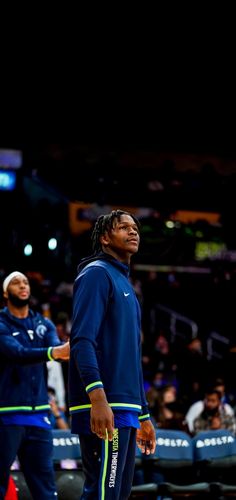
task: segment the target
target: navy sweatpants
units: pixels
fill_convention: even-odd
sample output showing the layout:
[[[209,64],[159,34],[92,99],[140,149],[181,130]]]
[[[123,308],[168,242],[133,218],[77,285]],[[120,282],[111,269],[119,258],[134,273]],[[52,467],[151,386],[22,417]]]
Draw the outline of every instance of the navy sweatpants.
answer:
[[[80,500],[128,500],[132,485],[135,464],[136,444],[136,429],[132,428],[123,428],[121,429],[115,429],[112,442],[99,439],[95,434],[91,435],[79,435],[82,457],[83,466],[85,477],[84,490]]]
[[[24,473],[25,479],[34,500],[55,500],[57,497],[52,456],[53,454],[53,448],[52,431],[38,427],[32,426],[18,426],[12,425],[6,426],[0,425],[0,500],[3,500],[8,484],[10,467],[17,455],[19,460],[22,472]]]

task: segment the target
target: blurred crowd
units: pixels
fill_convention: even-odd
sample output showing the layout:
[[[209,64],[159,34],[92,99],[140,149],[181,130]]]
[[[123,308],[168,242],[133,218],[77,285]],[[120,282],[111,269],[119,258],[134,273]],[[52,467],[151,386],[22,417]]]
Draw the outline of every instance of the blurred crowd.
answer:
[[[202,293],[200,289],[200,277],[187,277],[178,277],[172,273],[164,277],[154,273],[138,274],[133,271],[130,276],[143,311],[143,329],[142,333],[143,349],[143,367],[145,388],[153,421],[158,428],[162,428],[184,430],[192,435],[201,430],[224,428],[236,432],[235,414],[236,410],[236,386],[233,374],[233,367],[235,358],[233,336],[224,345],[221,354],[209,352],[207,337],[212,314],[209,307],[203,328],[203,319],[207,306],[204,301],[210,288],[214,298],[218,292],[226,294],[225,282],[212,276],[208,289],[202,279]],[[31,307],[39,311],[55,323],[59,338],[64,342],[69,339],[71,326],[73,282],[55,282],[36,272],[27,272],[31,284]],[[49,399],[52,412],[52,423],[54,428],[69,428],[70,424],[68,408],[67,387],[68,362],[58,363],[47,361]],[[192,329],[184,322],[185,316],[181,316],[182,320],[177,327],[176,321],[173,329],[173,317],[179,312],[194,316],[193,325],[197,319],[197,329]],[[162,311],[157,309],[161,301],[167,307],[168,314],[164,317]],[[194,279],[196,283],[195,295],[191,294],[194,288]],[[225,322],[227,328],[229,320],[228,316]],[[213,316],[220,315],[217,309]],[[223,304],[220,313],[224,315]],[[187,303],[192,306],[187,308]]]

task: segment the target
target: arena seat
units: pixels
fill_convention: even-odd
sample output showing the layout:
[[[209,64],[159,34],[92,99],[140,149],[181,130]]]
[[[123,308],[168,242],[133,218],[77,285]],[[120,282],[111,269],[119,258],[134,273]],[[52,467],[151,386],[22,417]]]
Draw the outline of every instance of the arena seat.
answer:
[[[84,476],[82,471],[76,470],[66,470],[57,473],[56,484],[57,484],[58,500],[77,500],[81,497],[83,489],[84,481]]]
[[[58,500],[77,500],[82,495],[84,480],[84,475],[82,471],[81,451],[80,448],[79,438],[77,434],[72,434],[70,430],[53,430],[53,445],[54,452],[53,457],[56,473],[56,481],[58,496]],[[76,463],[76,467],[71,469],[68,460],[74,461]]]
[[[131,492],[130,499],[141,498],[146,498],[156,500],[158,492],[158,485],[155,483],[145,483],[147,484],[134,485],[132,488]]]
[[[76,460],[81,465],[81,454],[80,447],[79,438],[77,434],[72,434],[70,430],[53,430],[53,459],[56,464],[61,462],[61,460],[67,459],[71,459]]]
[[[223,429],[218,430],[212,430],[199,432],[196,436],[192,438],[194,462],[207,468],[208,469],[215,468],[229,468],[236,465],[236,445],[235,436],[230,431]]]
[[[198,471],[199,480],[207,481],[210,485],[213,498],[218,496],[236,496],[236,442],[235,437],[230,431],[223,429],[218,430],[204,431],[198,433],[192,440],[193,444],[194,461]]]
[[[210,492],[210,485],[206,482],[200,482],[196,480],[193,458],[193,452],[192,439],[186,432],[171,430],[157,429],[156,434],[157,444],[155,454],[147,456],[143,454],[142,459],[144,474],[144,484],[140,485],[134,485],[131,494],[131,498],[135,498],[147,494],[148,496],[142,498],[154,498],[154,495],[159,498],[170,497],[201,497],[208,496]],[[142,452],[137,451],[138,455]]]

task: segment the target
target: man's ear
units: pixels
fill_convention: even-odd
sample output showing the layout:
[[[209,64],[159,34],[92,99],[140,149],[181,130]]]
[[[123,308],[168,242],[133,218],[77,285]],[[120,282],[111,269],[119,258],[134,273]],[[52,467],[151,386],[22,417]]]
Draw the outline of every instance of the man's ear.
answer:
[[[101,245],[106,246],[108,245],[110,241],[108,233],[106,233],[100,237],[100,239]]]

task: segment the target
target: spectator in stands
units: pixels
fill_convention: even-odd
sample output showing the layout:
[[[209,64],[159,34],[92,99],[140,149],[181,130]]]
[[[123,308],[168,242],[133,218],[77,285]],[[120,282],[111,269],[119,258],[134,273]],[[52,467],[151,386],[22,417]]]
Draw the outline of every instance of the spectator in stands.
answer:
[[[55,392],[58,404],[61,410],[65,412],[67,408],[66,399],[66,394],[65,383],[63,373],[62,365],[53,361],[48,361],[47,364],[47,373],[48,371],[47,380],[47,385],[55,390]]]
[[[193,424],[194,420],[200,415],[204,408],[204,399],[197,401],[190,406],[185,416],[185,419],[187,423],[188,427],[190,433],[192,433],[194,429]],[[213,389],[217,390],[220,394],[221,401],[221,405],[224,410],[225,414],[230,416],[234,416],[234,410],[230,404],[225,401],[226,397],[225,396],[225,384],[223,379],[217,379],[213,385]]]
[[[159,391],[158,390],[154,385],[150,385],[146,391],[146,395],[148,404],[149,406],[150,412],[152,415],[154,410],[155,411],[158,399],[158,395]]]
[[[185,398],[187,407],[196,401],[203,399],[205,390],[205,384],[208,377],[208,366],[206,357],[204,353],[201,339],[197,337],[190,340],[185,347],[179,353],[177,361],[178,370],[177,373],[177,377],[179,381],[179,391],[183,400]]]
[[[54,359],[69,359],[69,342],[61,345],[54,324],[48,319],[29,308],[30,294],[30,286],[27,276],[21,272],[14,271],[3,280],[3,293],[7,305],[0,313],[0,365],[1,369],[0,386],[0,408],[1,412],[0,429],[0,499],[4,498],[8,485],[11,465],[17,455],[28,486],[34,499],[52,500],[57,495],[54,475],[53,458],[53,447],[51,423],[48,417],[50,407],[48,402],[46,368],[46,361]]]
[[[57,331],[59,338],[63,343],[68,341],[70,336],[70,332],[71,326],[70,318],[68,313],[64,311],[60,311],[55,319],[55,323]],[[69,412],[68,393],[68,365],[69,365],[68,361],[64,361],[64,362],[60,364],[62,372],[63,379],[64,401],[62,407],[60,401],[60,396],[58,399],[59,406],[61,406],[61,408],[65,413],[68,420],[69,416]],[[48,381],[48,385],[52,385]]]
[[[69,316],[66,312],[60,311],[62,312],[59,312],[55,320],[55,323],[57,331],[59,337],[62,342],[66,342],[69,340],[71,324],[70,321]]]
[[[225,382],[223,378],[217,378],[215,381],[214,386],[213,386],[216,390],[220,392],[221,396],[221,402],[226,408],[229,407],[230,409],[230,414],[232,414],[232,409],[234,408],[235,404],[235,396],[231,391],[227,391]]]
[[[226,429],[235,434],[236,430],[236,421],[234,416],[227,415],[225,410],[221,403],[221,395],[218,390],[212,389],[207,392],[205,396],[204,402],[204,406],[203,410],[198,417],[195,418],[193,422],[193,433],[195,434],[201,431],[221,429]]]
[[[174,356],[170,346],[170,341],[167,333],[162,329],[158,334],[154,344],[154,348],[152,354],[152,362],[156,372],[159,371],[163,372],[167,378],[172,379],[175,377],[176,368],[176,364]]]
[[[48,393],[50,408],[51,411],[49,416],[52,426],[53,429],[69,429],[69,425],[67,421],[65,413],[60,408],[57,401],[55,389],[52,387],[48,387]]]
[[[156,407],[152,409],[153,415],[158,428],[177,430],[188,431],[184,416],[184,413],[182,409],[179,401],[177,401],[177,391],[175,385],[167,385],[159,391],[159,396],[157,402]]]
[[[71,430],[67,420],[66,415],[59,407],[57,402],[56,395],[54,388],[48,386],[48,392],[50,408],[51,411],[49,416],[51,423],[53,429],[66,431]],[[64,458],[60,462],[61,469],[77,469],[77,464],[75,460],[68,458]]]

